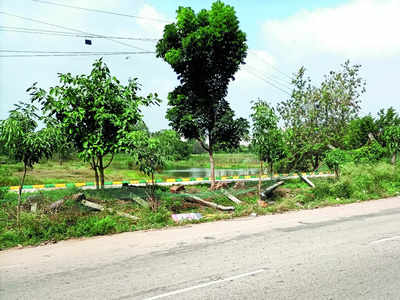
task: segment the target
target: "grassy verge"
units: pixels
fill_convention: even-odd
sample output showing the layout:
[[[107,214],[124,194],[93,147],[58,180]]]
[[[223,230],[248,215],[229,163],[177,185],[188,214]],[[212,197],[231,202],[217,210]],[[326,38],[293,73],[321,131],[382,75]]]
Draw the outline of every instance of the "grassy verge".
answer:
[[[17,231],[15,216],[17,197],[16,193],[6,193],[0,197],[0,249],[4,249],[19,245],[35,245],[45,242],[54,242],[65,239],[79,237],[85,237],[154,228],[159,228],[176,225],[170,217],[172,213],[199,212],[205,217],[199,222],[205,222],[249,215],[254,212],[260,215],[285,212],[290,210],[309,209],[326,206],[342,204],[399,195],[400,189],[400,165],[395,166],[383,162],[373,165],[357,165],[349,164],[342,169],[342,176],[338,179],[314,179],[317,188],[312,189],[299,180],[291,180],[276,191],[270,201],[270,205],[264,208],[257,205],[256,183],[249,183],[239,189],[234,189],[231,185],[229,191],[244,202],[240,205],[235,205],[235,211],[231,213],[225,213],[187,201],[184,194],[171,194],[167,187],[158,187],[156,196],[160,199],[161,207],[156,213],[141,207],[131,200],[132,193],[145,199],[146,193],[145,188],[129,188],[109,189],[102,191],[89,190],[84,192],[87,198],[112,209],[125,212],[136,216],[140,219],[136,221],[105,212],[93,211],[71,200],[70,196],[80,191],[73,189],[50,191],[32,194],[24,194],[24,205],[21,217],[21,230]],[[194,194],[204,199],[223,205],[234,205],[220,191],[210,192],[207,185],[187,186],[185,194]],[[65,199],[65,204],[60,211],[51,213],[46,209],[50,204],[59,199]],[[39,204],[39,213],[31,213],[28,197],[35,196]],[[266,187],[272,183],[265,183]]]

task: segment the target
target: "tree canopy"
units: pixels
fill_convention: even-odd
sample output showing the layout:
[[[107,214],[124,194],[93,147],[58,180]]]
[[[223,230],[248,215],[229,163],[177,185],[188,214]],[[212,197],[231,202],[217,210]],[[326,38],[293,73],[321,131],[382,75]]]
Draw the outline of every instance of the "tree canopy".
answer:
[[[310,78],[305,77],[305,68],[301,68],[292,81],[294,88],[290,99],[281,102],[278,107],[279,112],[283,119],[286,130],[290,133],[291,145],[293,155],[294,167],[298,169],[305,168],[299,164],[303,164],[306,161],[311,161],[314,169],[318,169],[320,159],[324,151],[333,147],[343,146],[344,142],[343,139],[348,122],[356,118],[360,110],[360,97],[365,91],[365,82],[359,75],[361,65],[350,65],[350,61],[346,61],[339,72],[332,71],[324,77],[323,81],[319,87],[312,84]]]
[[[112,76],[108,67],[100,58],[94,62],[92,72],[88,75],[80,75],[74,76],[69,73],[59,75],[60,85],[51,88],[48,93],[34,85],[29,89],[34,100],[42,104],[44,114],[57,120],[61,126],[63,132],[74,145],[78,152],[79,157],[90,164],[95,174],[96,186],[104,187],[104,169],[108,167],[112,161],[113,155],[119,151],[126,134],[134,129],[136,125],[140,123],[142,116],[140,108],[143,105],[147,106],[154,103],[158,103],[157,95],[149,94],[146,98],[138,95],[140,88],[136,78],[129,80],[127,85],[123,85],[116,77]],[[104,159],[107,154],[112,155],[106,164]]]
[[[156,46],[157,57],[160,57],[169,64],[177,74],[181,84],[171,92],[168,97],[170,107],[167,112],[167,117],[172,128],[187,139],[197,139],[210,156],[212,187],[215,183],[213,153],[216,144],[238,145],[243,133],[243,128],[248,127],[245,118],[234,119],[234,113],[226,99],[229,82],[234,79],[234,75],[239,69],[240,64],[244,63],[247,52],[246,35],[239,27],[239,22],[236,16],[234,8],[219,1],[215,1],[210,10],[203,9],[196,14],[191,7],[178,7],[176,22],[165,26],[163,36]]]
[[[17,222],[19,225],[20,216],[21,196],[23,187],[28,169],[30,169],[42,159],[51,157],[57,146],[57,129],[53,127],[45,127],[39,130],[38,123],[39,117],[35,106],[30,104],[21,103],[16,105],[16,108],[10,112],[9,117],[5,120],[0,121],[0,144],[2,144],[2,148],[8,156],[18,162],[22,162],[24,167],[24,171],[20,181],[17,211]]]

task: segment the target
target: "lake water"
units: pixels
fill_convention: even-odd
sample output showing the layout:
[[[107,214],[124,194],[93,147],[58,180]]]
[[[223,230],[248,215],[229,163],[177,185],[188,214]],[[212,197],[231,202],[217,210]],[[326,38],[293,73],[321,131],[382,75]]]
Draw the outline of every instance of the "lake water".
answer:
[[[210,177],[210,168],[181,168],[183,169],[166,170],[162,172],[173,178],[192,177]],[[245,169],[215,169],[215,176],[228,176],[249,175],[255,175],[259,172],[258,168],[249,168]]]

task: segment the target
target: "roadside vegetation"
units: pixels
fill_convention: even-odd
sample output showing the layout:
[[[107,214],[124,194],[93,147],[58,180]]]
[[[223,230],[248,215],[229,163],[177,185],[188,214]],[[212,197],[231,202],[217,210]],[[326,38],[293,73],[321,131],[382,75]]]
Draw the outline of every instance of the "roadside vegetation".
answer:
[[[331,178],[312,179],[317,188],[313,189],[300,180],[288,180],[284,186],[277,189],[267,201],[268,206],[263,207],[258,204],[258,182],[252,182],[238,188],[234,188],[234,184],[229,184],[226,190],[242,201],[242,205],[233,203],[219,190],[210,191],[209,185],[188,186],[185,191],[179,194],[174,194],[170,192],[168,187],[156,187],[155,196],[159,199],[160,205],[155,212],[148,208],[142,207],[131,198],[133,194],[145,199],[147,190],[143,187],[135,187],[111,189],[106,189],[102,191],[91,190],[81,191],[75,188],[63,190],[45,191],[35,193],[23,194],[21,217],[21,231],[16,227],[16,217],[17,193],[7,193],[2,196],[0,212],[0,249],[6,249],[11,247],[52,243],[66,239],[118,233],[122,232],[161,228],[191,223],[205,222],[247,216],[253,213],[259,215],[281,213],[292,210],[311,209],[326,206],[343,204],[400,195],[400,164],[394,165],[388,162],[381,162],[374,164],[365,164],[357,165],[350,163],[342,167],[342,174],[339,179]],[[138,217],[137,221],[105,211],[98,212],[73,201],[70,196],[74,195],[82,191],[87,199],[117,211],[122,211]],[[224,212],[188,201],[187,195],[194,195],[221,205],[233,205],[236,209],[232,212]],[[171,218],[172,214],[192,212],[200,213],[204,216],[201,220],[176,223]],[[61,199],[65,199],[63,207],[57,211],[49,211],[48,206]],[[30,204],[34,199],[38,204],[38,212],[31,212]],[[262,188],[270,186],[272,182],[263,182]]]
[[[202,222],[258,214],[280,213],[291,210],[307,209],[394,196],[400,192],[400,117],[394,108],[382,109],[377,115],[360,116],[361,100],[367,85],[360,75],[361,66],[346,61],[336,71],[329,71],[319,84],[315,85],[303,66],[292,77],[292,94],[274,105],[264,99],[244,99],[251,102],[251,124],[244,118],[237,118],[226,98],[229,84],[247,56],[246,34],[241,30],[234,8],[217,0],[210,9],[196,13],[189,7],[179,7],[176,22],[165,26],[163,36],[157,44],[156,55],[168,63],[176,73],[180,83],[168,96],[167,118],[172,129],[150,132],[142,117],[142,108],[156,109],[160,101],[156,93],[141,97],[139,79],[129,80],[124,86],[101,59],[95,61],[89,74],[58,74],[59,84],[46,90],[34,84],[28,89],[30,102],[17,104],[7,119],[0,121],[0,249],[21,245],[34,245],[66,239],[180,225],[171,218],[172,214],[201,213],[201,220],[184,222]],[[168,187],[158,186],[156,180],[171,177],[171,169],[209,168],[210,184]],[[215,169],[249,169],[256,168],[259,181],[226,184],[216,180]],[[24,184],[94,182],[95,190],[69,189],[23,193]],[[322,178],[262,181],[262,179],[278,173],[329,171],[336,175],[329,178]],[[120,188],[105,189],[105,182],[139,179],[151,179],[145,186],[124,186]],[[8,191],[7,186],[19,186],[18,193]]]

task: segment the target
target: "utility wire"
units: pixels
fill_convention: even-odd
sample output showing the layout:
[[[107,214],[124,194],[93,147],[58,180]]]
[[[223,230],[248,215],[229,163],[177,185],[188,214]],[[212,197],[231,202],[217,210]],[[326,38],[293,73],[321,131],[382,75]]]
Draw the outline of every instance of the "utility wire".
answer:
[[[9,13],[2,11],[0,11],[0,14],[6,15],[25,20],[46,25],[63,29],[76,32],[82,33],[84,34],[95,35],[97,34],[90,33],[80,30],[68,27],[50,23],[30,18],[17,15]],[[140,47],[137,47],[121,41],[112,39],[113,38],[108,38],[108,40],[112,41],[119,44],[140,50],[145,51],[149,51]]]
[[[52,52],[41,54],[4,54],[6,55],[0,54],[0,58],[5,57],[9,58],[28,57],[63,57],[84,56],[104,56],[123,55],[144,54],[151,54],[154,52],[147,52],[143,51],[144,52],[97,52],[99,53],[93,52],[76,52],[78,53],[68,52],[63,53],[61,52]]]
[[[273,83],[267,79],[252,71],[247,69],[244,69],[245,72],[247,72],[252,75],[258,78],[274,88],[279,90],[287,95],[291,96],[291,94],[287,91]]]
[[[270,74],[265,73],[262,71],[254,67],[252,67],[248,65],[245,66],[245,67],[256,73],[273,82],[277,85],[285,89],[287,89],[291,90],[292,88],[287,82],[283,81],[283,82],[279,80],[279,78],[274,76]]]
[[[158,39],[150,38],[143,38],[125,37],[105,35],[83,34],[74,33],[65,31],[54,31],[50,30],[32,29],[21,27],[16,27],[0,26],[0,31],[12,32],[23,33],[35,34],[50,35],[58,36],[75,37],[107,39],[120,39],[125,40],[144,41],[153,42],[158,41]]]
[[[52,51],[32,50],[16,50],[0,49],[0,54],[1,52],[14,53],[65,53],[74,53],[72,54],[81,53],[91,53],[95,54],[104,53],[114,53],[123,54],[142,53],[146,53],[146,54],[150,53],[154,53],[156,52],[148,51],[137,52],[127,51]]]
[[[278,72],[286,77],[292,81],[293,79],[293,77],[289,75],[282,71],[274,65],[266,60],[261,56],[255,52],[254,51],[254,55],[257,56],[259,60],[264,62],[264,63],[269,65],[270,67],[274,69]]]
[[[170,23],[170,21],[163,19],[154,18],[138,16],[136,15],[132,15],[121,13],[103,10],[98,9],[94,9],[76,6],[69,5],[58,3],[48,1],[38,0],[32,0],[35,2],[57,6],[75,9],[87,11],[100,13],[114,15],[131,18],[140,19],[150,20],[163,23]]]

